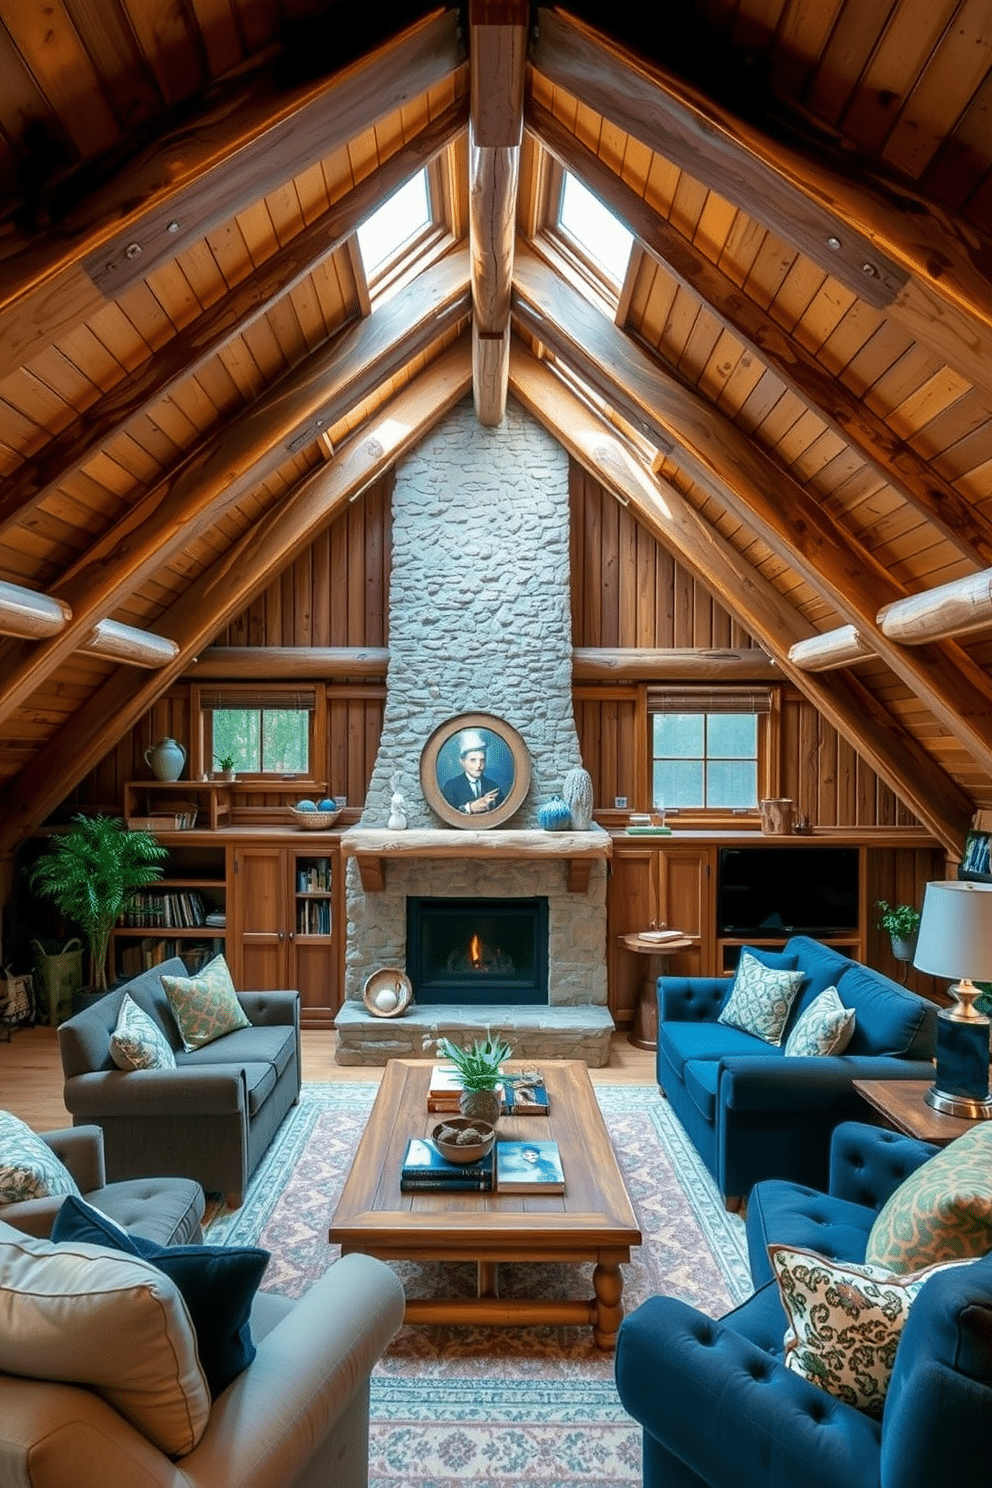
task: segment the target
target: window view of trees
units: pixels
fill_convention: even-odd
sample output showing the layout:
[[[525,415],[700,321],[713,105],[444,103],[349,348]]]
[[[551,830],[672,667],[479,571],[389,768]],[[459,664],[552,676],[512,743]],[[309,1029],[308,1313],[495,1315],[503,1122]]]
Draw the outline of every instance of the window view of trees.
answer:
[[[653,801],[658,808],[754,808],[758,803],[758,720],[754,714],[712,713],[657,713],[653,715]]]
[[[235,771],[249,773],[307,773],[309,769],[309,712],[301,709],[256,709],[233,708],[213,710],[213,753],[217,762],[224,758],[232,758]]]

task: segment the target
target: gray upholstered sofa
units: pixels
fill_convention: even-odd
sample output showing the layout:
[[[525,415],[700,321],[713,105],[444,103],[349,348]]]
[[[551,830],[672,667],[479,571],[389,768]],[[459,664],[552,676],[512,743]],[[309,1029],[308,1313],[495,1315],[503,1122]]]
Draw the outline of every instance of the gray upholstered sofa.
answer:
[[[388,1266],[368,1256],[350,1255],[332,1265],[299,1301],[257,1292],[249,1319],[256,1357],[215,1397],[188,1437],[196,1443],[171,1455],[138,1426],[133,1405],[137,1391],[160,1423],[164,1399],[173,1423],[183,1406],[174,1380],[175,1366],[163,1366],[164,1346],[146,1351],[150,1361],[126,1376],[122,1355],[140,1349],[124,1326],[102,1327],[109,1292],[121,1319],[149,1314],[136,1293],[152,1287],[161,1313],[167,1310],[174,1283],[162,1275],[146,1279],[152,1263],[90,1245],[83,1247],[87,1267],[100,1275],[100,1288],[90,1308],[84,1285],[58,1302],[73,1318],[71,1348],[51,1349],[50,1309],[34,1306],[24,1247],[44,1248],[48,1242],[30,1239],[0,1221],[0,1282],[10,1291],[21,1277],[19,1296],[5,1298],[5,1317],[17,1317],[0,1340],[0,1353],[11,1369],[0,1373],[0,1482],[21,1488],[263,1488],[367,1487],[368,1477],[369,1374],[402,1323],[404,1306],[403,1287]],[[184,1341],[174,1319],[165,1343]],[[107,1397],[129,1391],[119,1410]],[[63,1382],[70,1369],[81,1383]]]
[[[195,1178],[205,1191],[221,1193],[232,1208],[240,1206],[248,1180],[291,1106],[298,1100],[301,1084],[299,994],[295,991],[240,992],[237,997],[252,1026],[229,1033],[192,1052],[185,1052],[160,976],[189,976],[183,962],[176,957],[131,980],[59,1026],[58,1035],[65,1080],[64,1101],[75,1125],[97,1124],[103,1131],[107,1177],[112,1181],[166,1174]],[[126,992],[158,1024],[173,1050],[177,1068],[121,1071],[111,1058],[110,1041]]]

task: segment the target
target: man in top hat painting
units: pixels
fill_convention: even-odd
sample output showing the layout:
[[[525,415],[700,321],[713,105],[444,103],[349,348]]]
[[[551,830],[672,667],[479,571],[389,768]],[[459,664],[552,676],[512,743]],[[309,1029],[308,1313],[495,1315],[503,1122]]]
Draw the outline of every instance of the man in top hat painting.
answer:
[[[442,784],[442,795],[450,805],[469,814],[481,814],[495,809],[502,795],[498,782],[485,774],[487,742],[482,732],[474,728],[460,731],[458,738],[459,761],[462,771]]]

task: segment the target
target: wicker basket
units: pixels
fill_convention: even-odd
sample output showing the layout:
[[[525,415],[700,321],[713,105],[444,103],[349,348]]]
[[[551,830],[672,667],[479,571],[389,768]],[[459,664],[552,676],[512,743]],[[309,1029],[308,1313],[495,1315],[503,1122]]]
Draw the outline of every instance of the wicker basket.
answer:
[[[304,830],[316,831],[329,829],[336,821],[341,813],[341,808],[330,811],[301,811],[294,807],[289,808],[291,817],[295,824]]]

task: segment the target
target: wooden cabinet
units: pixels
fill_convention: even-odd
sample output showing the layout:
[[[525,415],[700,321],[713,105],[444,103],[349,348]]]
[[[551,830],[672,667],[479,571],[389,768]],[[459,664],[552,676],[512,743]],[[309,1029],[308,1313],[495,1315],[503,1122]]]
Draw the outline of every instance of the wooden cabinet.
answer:
[[[245,990],[297,988],[301,995],[301,1021],[304,1027],[329,1027],[340,1003],[340,937],[337,932],[343,911],[337,844],[314,844],[312,850],[288,848],[260,841],[231,846],[230,938],[232,971],[237,986]]]
[[[655,960],[625,947],[622,937],[657,925],[679,929],[692,939],[692,946],[665,958],[666,969],[686,975],[710,974],[712,937],[712,849],[707,846],[674,844],[669,838],[663,842],[615,838],[608,895],[608,977],[610,1013],[622,1027],[632,1022],[642,982],[653,973]]]

